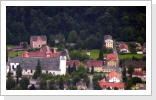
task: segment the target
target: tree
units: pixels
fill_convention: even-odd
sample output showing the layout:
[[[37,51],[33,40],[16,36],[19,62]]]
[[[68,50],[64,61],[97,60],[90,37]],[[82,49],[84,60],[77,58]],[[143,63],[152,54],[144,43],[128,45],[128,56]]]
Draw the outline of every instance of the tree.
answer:
[[[7,78],[10,78],[11,77],[11,73],[10,70],[7,74]]]
[[[75,61],[72,67],[72,72],[76,71],[76,66]]]
[[[35,86],[34,85],[33,83],[29,88],[29,90],[36,90]]]
[[[131,63],[128,67],[128,72],[127,70],[128,74],[130,74],[131,79],[132,77],[132,73],[134,72],[134,68],[132,64]]]
[[[41,91],[42,90],[47,90],[47,84],[46,80],[42,79],[41,79],[39,83]]]
[[[125,90],[131,90],[132,84],[132,80],[130,79],[126,81],[125,84]]]
[[[146,65],[142,67],[142,71],[146,71]]]
[[[16,73],[17,77],[21,77],[22,75],[22,69],[20,65],[18,65],[17,68]]]
[[[9,77],[6,82],[6,89],[9,90],[15,87],[15,82],[12,77]]]
[[[78,70],[78,72],[81,72],[86,73],[86,69],[84,65],[82,64],[81,64],[77,66]]]
[[[92,64],[91,74],[94,74],[94,66]]]
[[[72,72],[71,67],[69,64],[68,69],[68,73],[71,74],[71,70]]]
[[[142,83],[142,82],[141,78],[137,77],[133,77],[132,80],[132,82],[135,86],[136,84],[137,83]]]
[[[138,37],[137,42],[139,42],[142,46],[144,42],[144,41],[143,37]]]
[[[58,88],[54,85],[50,85],[49,88],[49,90],[58,90]]]
[[[59,87],[60,89],[64,89],[64,81],[62,77],[60,77],[59,83]]]
[[[28,88],[29,83],[30,85],[29,78],[27,77],[22,77],[21,81],[20,82],[20,86],[23,90],[27,90]]]
[[[55,42],[53,34],[51,34],[49,38],[49,42],[50,46],[54,46]]]
[[[6,48],[6,62],[8,62],[8,50]]]
[[[15,86],[17,87],[12,88],[12,90],[21,90],[23,89],[19,86]]]
[[[25,41],[23,44],[23,48],[27,48],[27,45]]]
[[[102,62],[104,57],[103,54],[103,47],[100,48],[99,56],[99,60],[102,60]]]
[[[71,32],[69,33],[67,41],[70,43],[76,43],[79,38],[79,36],[78,36],[76,31],[74,29],[73,31],[69,31]]]
[[[114,90],[119,90],[119,88],[115,87],[114,86]]]
[[[37,79],[38,76],[39,78],[42,72],[41,71],[41,64],[39,60],[38,58],[38,60],[35,73],[34,72],[33,78]]]
[[[75,86],[70,86],[69,85],[68,90],[77,90],[77,87]]]

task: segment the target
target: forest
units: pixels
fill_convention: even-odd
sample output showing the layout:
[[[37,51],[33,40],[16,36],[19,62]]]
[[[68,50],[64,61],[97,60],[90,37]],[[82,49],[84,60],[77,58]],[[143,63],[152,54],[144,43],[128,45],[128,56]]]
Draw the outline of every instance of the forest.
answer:
[[[52,46],[56,45],[54,43],[54,36],[58,34],[60,38],[60,42],[64,37],[66,43],[76,43],[75,48],[81,48],[98,49],[102,46],[103,42],[103,36],[106,35],[112,35],[114,40],[128,42],[133,41],[137,41],[141,40],[142,42],[146,42],[146,6],[7,6],[6,9],[6,44],[9,45],[19,45],[19,42],[25,41],[30,42],[30,37],[36,35],[47,35],[48,45]],[[62,45],[63,43],[64,41],[62,41]]]

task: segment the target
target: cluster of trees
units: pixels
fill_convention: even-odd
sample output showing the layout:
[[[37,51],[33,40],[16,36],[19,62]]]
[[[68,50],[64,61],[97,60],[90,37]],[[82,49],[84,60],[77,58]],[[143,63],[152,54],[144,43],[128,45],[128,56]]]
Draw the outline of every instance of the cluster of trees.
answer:
[[[94,75],[93,78],[93,84],[94,90],[101,90],[101,88],[98,82],[99,81],[105,78],[106,80],[106,76],[104,75],[100,75],[102,74],[98,75]]]
[[[123,41],[137,41],[141,43],[145,41],[146,41],[146,7],[144,6],[124,6],[120,7],[116,6],[104,7],[106,6],[80,6],[76,7],[72,6],[50,6],[52,7],[46,6],[41,7],[35,6],[17,6],[7,6],[6,9],[6,26],[7,44],[19,44],[19,42],[24,41],[30,42],[30,36],[35,35],[46,35],[48,39],[48,43],[52,46],[54,45],[54,36],[60,34],[59,39],[63,43],[64,43],[62,39],[64,38],[66,43],[67,42],[71,42],[76,43],[75,47],[78,48],[99,49],[103,43],[103,36],[107,34],[109,34],[113,36],[116,40]]]
[[[69,54],[70,58],[73,60],[79,60],[80,61],[89,60],[89,56],[85,54],[84,55],[81,51],[77,50],[78,51],[74,51]]]
[[[141,78],[137,77],[132,77],[132,73],[134,72],[134,68],[132,64],[131,63],[128,67],[128,68],[127,72],[126,69],[124,66],[122,73],[122,79],[124,83],[125,81],[125,90],[131,90],[132,85],[136,85],[136,83],[142,83],[142,82]],[[146,71],[146,66],[143,66],[142,69],[142,71]],[[128,78],[126,74],[127,73],[130,75]]]

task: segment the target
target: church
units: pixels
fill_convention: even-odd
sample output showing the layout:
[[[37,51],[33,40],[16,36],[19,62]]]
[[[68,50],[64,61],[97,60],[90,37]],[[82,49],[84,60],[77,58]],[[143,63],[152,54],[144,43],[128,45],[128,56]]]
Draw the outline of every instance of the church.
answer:
[[[15,76],[16,76],[16,70],[19,65],[21,66],[22,70],[22,75],[31,76],[33,75],[36,69],[37,64],[38,60],[40,61],[42,73],[51,74],[57,75],[61,75],[66,74],[66,64],[67,60],[66,55],[66,51],[67,50],[63,49],[60,55],[60,56],[50,58],[44,57],[45,58],[39,57],[15,57],[11,58],[9,62],[7,64],[7,74],[9,71],[14,74],[12,75]]]

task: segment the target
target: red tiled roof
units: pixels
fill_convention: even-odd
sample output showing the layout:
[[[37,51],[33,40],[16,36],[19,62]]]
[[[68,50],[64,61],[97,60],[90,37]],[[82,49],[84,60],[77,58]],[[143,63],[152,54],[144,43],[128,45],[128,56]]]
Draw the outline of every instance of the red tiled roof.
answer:
[[[116,59],[117,58],[117,54],[107,54],[106,57],[107,59],[112,58]]]
[[[93,67],[91,66],[98,67],[102,67],[103,65],[101,60],[91,60],[89,61],[85,64],[84,65],[88,67]]]
[[[47,41],[47,37],[44,35],[40,36],[31,36],[31,40],[34,41]]]
[[[146,71],[139,71],[137,72],[133,72],[132,75],[137,75],[142,76],[146,75]]]
[[[121,49],[128,49],[128,46],[125,44],[120,44],[119,47]]]
[[[46,45],[40,48],[40,52],[47,52],[52,53],[49,46]]]
[[[22,55],[22,57],[47,57],[47,55],[50,55],[50,57],[55,57],[60,56],[60,53],[53,53],[39,52],[24,52]]]
[[[116,62],[116,60],[112,58],[111,58],[106,61],[112,61]]]
[[[68,63],[65,65],[70,66],[68,65],[73,66],[74,64],[75,61],[75,65],[78,66],[80,63],[80,61],[78,60],[71,60],[66,62]]]
[[[102,88],[106,88],[110,87],[115,88],[115,87],[120,88],[124,88],[124,83],[99,83],[100,87]]]
[[[115,77],[120,80],[119,74],[117,72],[113,71],[108,74],[108,78],[109,80],[113,78],[114,77]]]
[[[98,82],[100,83],[106,83],[106,81],[107,80],[103,79]]]

